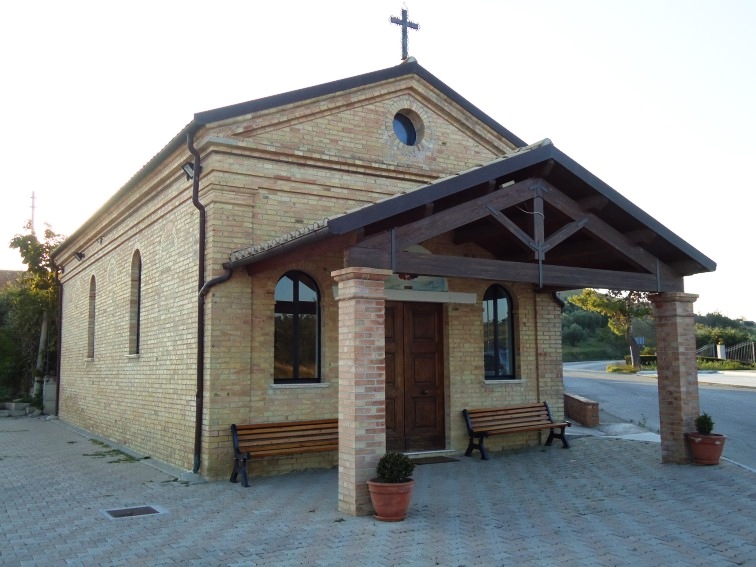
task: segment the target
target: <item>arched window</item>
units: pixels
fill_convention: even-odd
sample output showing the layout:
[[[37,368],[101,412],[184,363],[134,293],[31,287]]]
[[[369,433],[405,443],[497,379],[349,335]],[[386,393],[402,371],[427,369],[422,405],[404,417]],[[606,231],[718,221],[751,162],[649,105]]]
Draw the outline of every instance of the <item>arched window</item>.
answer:
[[[292,271],[285,274],[278,282],[275,289],[274,377],[275,383],[293,383],[316,382],[320,381],[320,310],[319,305],[320,297],[316,282],[310,277],[302,272]]]
[[[487,289],[483,299],[484,354],[485,379],[515,379],[514,348],[514,330],[512,312],[512,302],[508,293],[500,285],[493,285]]]
[[[130,276],[129,326],[129,354],[139,354],[140,350],[141,310],[141,290],[142,268],[141,256],[139,250],[136,250],[132,257]]]
[[[95,340],[95,315],[96,293],[96,280],[94,275],[90,278],[88,305],[88,319],[87,342],[87,358],[94,358]]]

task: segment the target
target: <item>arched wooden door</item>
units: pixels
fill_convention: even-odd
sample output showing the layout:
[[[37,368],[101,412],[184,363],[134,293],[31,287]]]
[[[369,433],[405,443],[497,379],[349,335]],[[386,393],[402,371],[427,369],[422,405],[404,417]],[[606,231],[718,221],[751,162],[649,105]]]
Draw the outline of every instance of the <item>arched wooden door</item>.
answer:
[[[443,373],[443,343],[442,304],[420,303],[386,302],[386,441],[388,450],[403,451],[416,451],[445,449],[445,411]]]

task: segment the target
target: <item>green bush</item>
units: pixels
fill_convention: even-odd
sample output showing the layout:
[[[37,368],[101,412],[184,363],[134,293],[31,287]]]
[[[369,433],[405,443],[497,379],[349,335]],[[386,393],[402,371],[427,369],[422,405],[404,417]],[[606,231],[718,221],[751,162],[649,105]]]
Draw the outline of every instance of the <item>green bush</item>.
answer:
[[[642,367],[647,367],[656,368],[657,362],[657,358],[655,354],[651,355],[640,355],[640,363]],[[627,365],[631,365],[630,355],[625,355],[624,359]]]
[[[703,435],[708,435],[713,431],[714,422],[712,418],[705,411],[702,415],[698,416],[695,420],[695,425],[697,432]]]
[[[409,481],[415,467],[415,463],[403,453],[395,452],[387,452],[379,461],[377,468],[378,479],[382,482],[389,483],[399,483]]]
[[[21,394],[23,389],[19,385],[21,381],[19,377],[23,375],[24,370],[23,357],[18,344],[18,341],[11,330],[7,328],[0,327],[0,393],[9,400],[12,396]]]
[[[756,365],[752,364],[748,364],[735,360],[706,359],[700,358],[697,361],[697,366],[699,370],[745,370],[756,369]]]
[[[586,341],[588,334],[586,330],[577,324],[573,323],[563,329],[562,333],[563,341],[566,344],[572,346],[576,346]]]

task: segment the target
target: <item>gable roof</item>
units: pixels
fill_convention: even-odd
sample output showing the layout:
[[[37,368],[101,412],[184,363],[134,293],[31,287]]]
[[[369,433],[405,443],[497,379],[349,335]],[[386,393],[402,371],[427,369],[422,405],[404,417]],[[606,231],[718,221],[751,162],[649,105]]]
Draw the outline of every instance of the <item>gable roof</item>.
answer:
[[[413,57],[407,61],[393,67],[315,86],[202,112],[195,113],[194,122],[201,126],[283,106],[309,100],[375,84],[405,76],[414,75],[422,79],[488,127],[518,147],[525,147],[526,143],[432,74],[416,62]]]
[[[172,154],[182,148],[186,147],[188,135],[194,136],[200,129],[210,124],[319,97],[338,94],[350,89],[364,87],[405,76],[414,75],[422,79],[483,123],[517,147],[523,147],[527,144],[417,63],[413,57],[397,66],[348,78],[215,109],[195,113],[194,118],[179,132],[95,213],[65,241],[54,251],[53,256],[59,256],[69,243],[85,233],[99,215],[107,210],[156,169]]]
[[[571,246],[554,247],[546,253],[546,262],[574,268],[587,268],[599,271],[616,270],[620,273],[653,272],[654,259],[670,269],[671,278],[716,270],[715,263],[558,149],[547,139],[468,170],[343,214],[332,217],[276,239],[231,253],[228,265],[232,267],[248,265],[313,241],[359,230],[364,232],[366,238],[427,216],[430,207],[432,216],[479,199],[482,213],[464,226],[453,227],[456,241],[474,242],[498,258],[533,264],[533,251],[516,236],[529,228],[533,211],[524,210],[520,205],[525,199],[511,201],[502,215],[483,202],[482,197],[494,192],[503,194],[521,190],[522,184],[531,180],[542,189],[547,207],[543,215],[545,236],[567,230]],[[515,228],[503,232],[500,225],[492,221],[492,216],[506,216],[501,222]]]

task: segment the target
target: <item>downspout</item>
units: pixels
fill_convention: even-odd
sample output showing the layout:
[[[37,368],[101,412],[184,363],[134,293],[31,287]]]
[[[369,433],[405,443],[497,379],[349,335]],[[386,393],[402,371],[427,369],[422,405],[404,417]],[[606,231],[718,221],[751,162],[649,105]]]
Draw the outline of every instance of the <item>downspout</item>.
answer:
[[[561,311],[564,311],[564,309],[566,305],[565,301],[559,296],[559,292],[553,290],[552,295],[552,296],[555,301],[559,306]]]
[[[61,371],[62,353],[62,337],[63,315],[63,288],[60,282],[60,268],[56,268],[55,276],[59,294],[58,301],[57,333],[56,374],[56,394],[54,415],[59,416],[61,381],[62,375]]]
[[[197,346],[195,433],[193,473],[196,474],[200,471],[201,457],[202,427],[202,419],[204,408],[204,380],[205,328],[205,298],[210,289],[218,284],[229,280],[233,272],[232,268],[227,268],[224,274],[205,283],[206,227],[206,210],[199,200],[199,185],[201,170],[201,159],[199,153],[194,146],[192,132],[187,132],[187,148],[194,157],[193,168],[194,173],[193,177],[192,202],[199,212],[199,240],[198,263]]]

